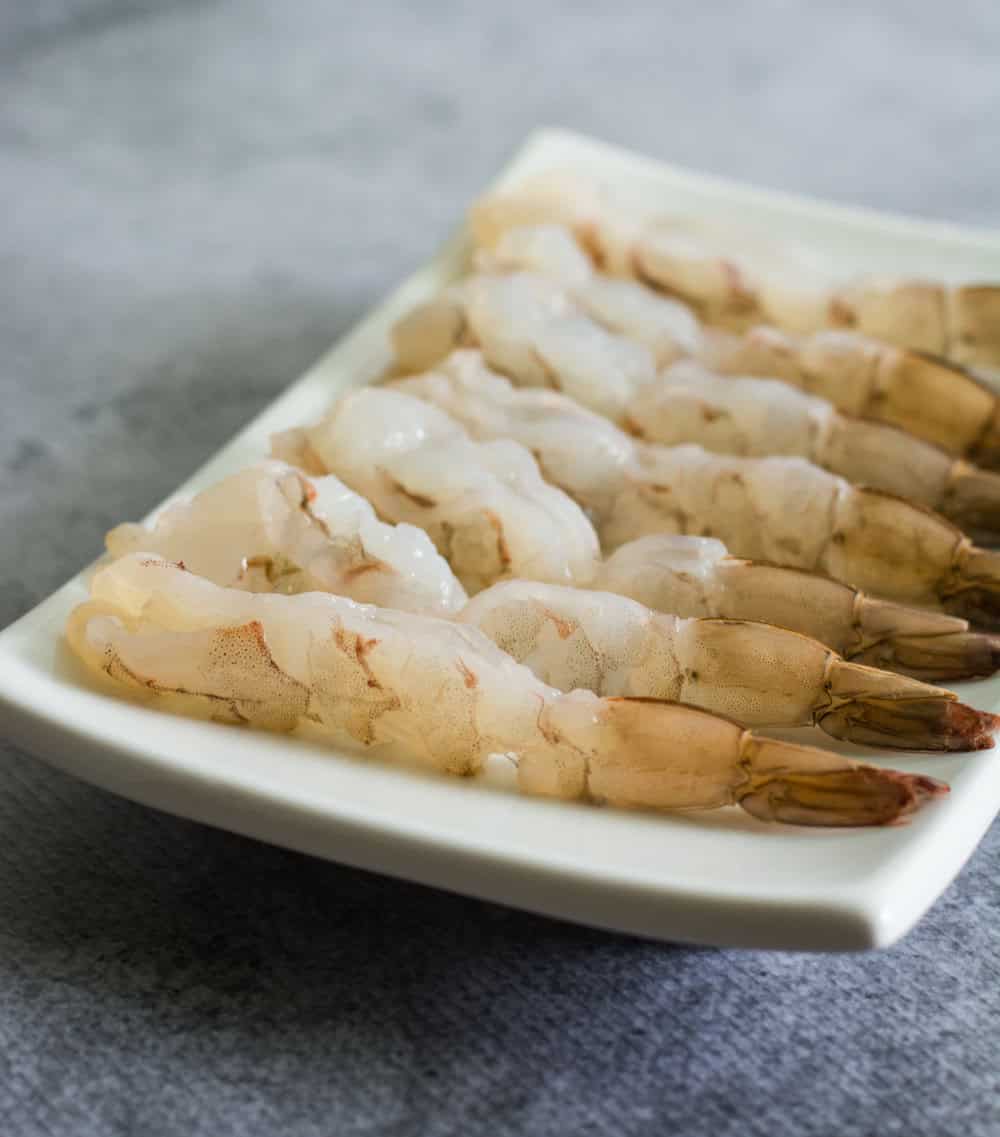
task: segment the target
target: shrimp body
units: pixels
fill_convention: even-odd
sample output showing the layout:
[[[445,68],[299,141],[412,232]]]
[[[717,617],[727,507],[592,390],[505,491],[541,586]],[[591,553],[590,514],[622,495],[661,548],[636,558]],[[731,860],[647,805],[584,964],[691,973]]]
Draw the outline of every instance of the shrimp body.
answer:
[[[996,719],[955,702],[951,692],[844,660],[820,642],[776,626],[731,619],[685,619],[655,611],[620,595],[524,581],[507,581],[478,594],[461,613],[460,620],[478,627],[509,655],[528,666],[544,681],[567,692],[582,687],[601,695],[655,698],[681,701],[730,716],[748,726],[800,726],[816,724],[835,737],[882,746],[939,750],[989,748]]]
[[[681,307],[634,282],[596,276],[586,288],[578,285],[571,296],[555,279],[517,270],[506,276],[478,274],[404,318],[396,334],[396,347],[404,370],[411,371],[418,361],[430,367],[458,342],[479,345],[487,362],[523,386],[548,386],[563,392],[646,440],[673,445],[695,443],[716,452],[758,457],[773,455],[799,456],[852,481],[908,497],[979,533],[1000,533],[1000,474],[979,469],[889,423],[844,416],[832,402],[780,380],[738,376],[718,337],[696,341],[675,330],[672,309]],[[578,298],[596,287],[602,292],[626,291],[617,310],[587,311]],[[461,305],[458,337],[436,337],[442,306]],[[725,362],[725,376],[681,355],[694,349],[702,356],[713,351]],[[511,231],[506,238],[525,236],[526,253],[550,234],[544,231]],[[526,259],[527,266],[552,263],[559,272],[560,257]],[[657,363],[672,356],[674,361],[658,372]]]
[[[203,718],[282,731],[300,730],[339,747],[457,775],[474,774],[491,754],[507,754],[517,762],[519,788],[528,793],[655,809],[704,809],[737,804],[760,818],[816,825],[861,825],[894,822],[947,789],[934,779],[865,766],[817,749],[757,738],[730,721],[690,707],[659,701],[600,698],[589,692],[560,693],[513,660],[476,629],[437,618],[380,609],[325,594],[257,594],[219,587],[168,562],[133,553],[100,570],[92,580],[92,598],[71,613],[66,636],[81,661],[119,693],[154,707]]]
[[[473,441],[458,423],[438,409],[401,391],[369,387],[344,395],[318,424],[277,440],[276,453],[307,462],[307,467],[334,474],[373,504],[381,517],[396,523],[412,523],[424,529],[470,593],[508,575],[570,583],[591,579],[600,551],[593,528],[578,506],[560,490],[544,481],[531,454],[519,443],[501,437],[485,442]]]
[[[719,373],[773,377],[827,400],[844,413],[895,426],[953,456],[962,457],[986,469],[1000,468],[1000,395],[970,373],[941,358],[890,345],[855,332],[834,329],[800,336],[774,327],[757,326],[740,335],[719,332],[705,337],[698,357]]]
[[[130,524],[117,526],[105,539],[112,557],[140,550],[183,563],[193,572],[218,584],[256,591],[303,592],[317,590],[333,592],[364,603],[444,615],[457,611],[467,601],[465,591],[423,530],[406,524],[394,526],[378,520],[371,505],[332,475],[312,479],[285,462],[265,461],[226,478],[188,500],[172,504],[149,526]]]
[[[894,496],[856,486],[799,458],[742,458],[712,454],[697,446],[666,447],[633,442],[629,452],[623,433],[616,436],[617,474],[612,481],[610,465],[597,491],[586,461],[599,436],[604,454],[611,442],[606,422],[557,392],[518,390],[490,372],[474,354],[465,351],[428,376],[399,380],[399,388],[430,400],[477,431],[481,405],[490,405],[494,431],[506,410],[505,436],[520,438],[535,452],[543,472],[589,510],[607,551],[635,538],[658,532],[718,537],[738,556],[826,573],[849,585],[909,604],[931,605],[990,624],[1000,624],[1000,555],[977,548],[944,518]],[[569,464],[563,459],[571,432],[576,438],[577,463]],[[551,429],[561,441],[550,462],[545,440]]]
[[[955,617],[876,598],[819,573],[731,556],[719,540],[703,537],[657,534],[626,542],[604,561],[592,587],[628,597],[659,611],[685,617],[708,617],[769,622],[816,639],[845,658],[932,682],[992,674],[1000,664],[1000,644],[996,637],[970,631],[967,622]]]
[[[496,369],[519,377],[522,384],[560,389],[590,408],[617,421],[621,417],[638,388],[655,381],[658,366],[651,350],[646,345],[612,332],[572,305],[570,298],[547,279],[523,272],[506,275],[478,274],[467,279],[461,288],[468,333],[481,346],[485,357]]]
[[[563,226],[543,224],[505,230],[492,248],[478,252],[477,264],[481,272],[497,274],[520,272],[546,278],[558,284],[575,307],[606,329],[644,345],[652,353],[657,366],[663,366],[683,357],[696,356],[702,350],[703,330],[688,305],[669,298],[635,280],[598,273],[570,231]]]
[[[748,457],[798,456],[855,483],[903,496],[935,509],[964,528],[988,534],[1000,533],[1000,474],[975,467],[954,458],[941,449],[888,424],[844,417],[831,403],[774,379],[723,377],[688,359],[674,364],[662,372],[657,383],[643,386],[630,403],[626,425],[633,435],[670,446],[694,441],[711,451]]]
[[[151,526],[119,525],[106,540],[113,557],[137,550],[182,562],[189,570],[218,584],[252,591],[294,593],[325,590],[363,603],[453,617],[467,601],[464,589],[422,529],[378,521],[369,503],[330,475],[313,478],[274,460],[244,470],[163,511]],[[718,542],[694,538],[652,537],[626,545],[599,568],[600,586],[681,616],[719,615],[768,619],[818,637],[845,655],[931,679],[991,671],[991,640],[969,633],[961,620],[929,613],[891,615],[892,605],[868,600],[857,602],[852,591],[823,578],[734,560]],[[791,577],[775,588],[774,573]]]
[[[627,255],[622,262],[627,280],[593,272],[588,284],[580,284],[581,268],[567,272],[571,249],[581,258],[584,248],[565,226],[543,224],[521,229],[508,229],[490,238],[495,243],[479,254],[479,264],[495,271],[528,271],[558,281],[596,321],[651,348],[661,363],[669,363],[686,354],[720,373],[779,379],[825,399],[845,414],[888,424],[989,470],[1000,466],[1000,397],[995,388],[953,362],[920,348],[919,342],[906,346],[878,339],[874,328],[836,326],[830,329],[768,325],[760,315],[742,332],[698,325],[689,308],[636,278]],[[588,303],[587,294],[600,295],[602,289],[610,295],[616,288],[622,299],[618,306]],[[719,286],[726,288],[740,277],[722,272]],[[994,327],[1000,327],[1000,311],[994,311]],[[474,342],[468,329],[462,344]],[[411,342],[418,341],[413,328]]]
[[[551,223],[569,226],[598,265],[617,275],[632,276],[690,304],[705,321],[740,330],[765,322],[802,334],[830,327],[846,327],[902,347],[947,357],[959,363],[1000,367],[1000,287],[994,282],[951,283],[939,280],[875,273],[853,278],[842,276],[805,249],[745,229],[680,217],[659,217],[614,203],[600,189],[570,175],[553,173],[486,197],[474,207],[470,218],[475,238],[488,249],[498,243],[505,231],[518,226]]]

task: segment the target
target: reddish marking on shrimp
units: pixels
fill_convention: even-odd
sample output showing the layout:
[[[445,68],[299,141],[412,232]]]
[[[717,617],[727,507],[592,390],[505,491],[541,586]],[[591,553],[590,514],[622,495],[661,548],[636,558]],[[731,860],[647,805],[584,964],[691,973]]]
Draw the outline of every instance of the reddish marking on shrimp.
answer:
[[[725,277],[730,302],[737,310],[752,311],[757,308],[757,297],[753,290],[748,287],[737,265],[723,259],[720,263]]]
[[[434,508],[437,504],[436,500],[428,496],[419,494],[408,489],[401,483],[386,473],[385,475],[394,491],[400,494],[416,505],[422,508]]]
[[[338,626],[334,631],[334,639],[337,645],[344,653],[355,660],[365,675],[369,687],[375,689],[381,689],[381,684],[372,671],[366,657],[367,653],[377,646],[380,641],[376,638],[367,639],[356,633],[348,633]]]
[[[577,623],[561,617],[548,609],[543,607],[542,609],[545,617],[553,623],[560,639],[565,640],[572,636],[577,627]]]
[[[497,545],[499,558],[505,570],[509,568],[512,562],[512,557],[505,536],[502,522],[498,516],[491,510],[486,510],[485,514],[491,526],[495,531],[497,535]]]
[[[353,567],[345,571],[343,576],[346,581],[352,581],[370,572],[387,572],[394,571],[382,561],[368,561]]]
[[[857,323],[857,312],[843,297],[835,296],[829,302],[829,315],[831,322],[835,325],[843,327],[854,327]]]
[[[456,665],[458,672],[462,675],[465,687],[470,690],[475,689],[478,685],[478,679],[476,675],[467,665],[460,656],[456,661]]]
[[[149,557],[141,559],[140,563],[143,567],[156,568],[171,568],[176,567],[186,572],[186,567],[182,561],[172,561],[159,557]]]

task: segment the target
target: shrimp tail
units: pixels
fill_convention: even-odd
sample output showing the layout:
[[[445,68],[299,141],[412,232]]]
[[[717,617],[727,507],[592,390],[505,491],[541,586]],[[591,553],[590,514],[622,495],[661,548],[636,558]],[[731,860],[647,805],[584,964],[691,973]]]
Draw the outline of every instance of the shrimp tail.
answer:
[[[856,643],[847,645],[840,655],[870,666],[893,671],[930,683],[990,676],[1000,667],[1000,638],[970,630],[968,622],[941,612],[912,607],[857,592],[853,609]]]
[[[1000,639],[970,630],[967,622],[942,612],[913,607],[866,594],[820,573],[728,556],[716,560],[712,601],[718,615],[752,619],[784,626],[825,643],[847,659],[933,683],[989,676],[1000,667]],[[654,550],[665,542],[695,539],[655,536],[621,547],[609,561],[618,569],[629,555],[636,563],[643,542]],[[673,597],[668,594],[668,605],[659,604],[655,592],[645,603],[668,610]],[[671,582],[671,577],[663,571],[660,578]],[[698,613],[677,610],[681,616]],[[657,579],[647,572],[646,580]],[[626,588],[632,582],[625,576]]]
[[[1000,630],[1000,552],[977,547],[965,534],[938,513],[896,495],[862,486],[848,486],[840,494],[822,567],[834,577],[862,589],[900,601],[935,606],[989,630]]]
[[[1000,718],[989,712],[979,711],[960,702],[952,692],[852,662],[834,658],[830,665],[826,686],[830,703],[816,712],[815,722],[831,736],[856,743],[911,750],[958,752],[988,749],[993,746],[993,734],[1000,726]]]
[[[601,700],[596,709],[571,695],[556,701],[543,714],[544,745],[523,755],[518,767],[521,790],[546,796],[577,797],[628,808],[684,810],[714,808],[736,804],[760,819],[809,826],[867,826],[899,823],[930,799],[946,793],[949,787],[933,778],[859,764],[840,755],[814,747],[757,736],[730,719],[684,704],[644,698],[610,698]]]
[[[990,676],[1000,668],[1000,636],[968,631],[960,631],[943,635],[925,636],[898,635],[892,640],[879,642],[852,656],[855,661],[874,667],[893,671],[927,682],[952,681]]]
[[[946,784],[928,776],[851,763],[842,768],[812,770],[796,768],[798,756],[788,752],[789,744],[769,739],[751,738],[744,748],[749,771],[748,782],[736,791],[736,802],[747,812],[761,820],[808,826],[870,826],[902,823],[926,802],[949,792]]]
[[[992,542],[1000,530],[1000,474],[994,470],[985,470],[960,460],[954,463],[940,508],[947,517],[966,532],[980,536]]]
[[[1000,551],[985,550],[967,543],[958,552],[955,569],[951,580],[941,596],[942,607],[948,612],[966,619],[971,623],[991,631],[1000,631]]]

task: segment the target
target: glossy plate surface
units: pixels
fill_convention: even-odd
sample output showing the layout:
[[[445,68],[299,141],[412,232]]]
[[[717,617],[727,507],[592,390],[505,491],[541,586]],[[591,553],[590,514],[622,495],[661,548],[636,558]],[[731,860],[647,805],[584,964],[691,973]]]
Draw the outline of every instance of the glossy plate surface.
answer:
[[[717,945],[848,950],[888,945],[910,929],[955,876],[1000,808],[1000,756],[993,752],[943,758],[892,754],[882,764],[932,773],[950,782],[953,793],[902,828],[837,832],[762,825],[738,811],[664,818],[526,799],[494,787],[410,773],[331,752],[285,736],[273,736],[176,718],[117,701],[88,688],[60,642],[68,610],[86,596],[86,570],[0,635],[0,732],[54,766],[141,803],[319,856],[585,923],[656,937]],[[783,234],[812,241],[848,266],[891,265],[949,275],[1000,277],[1000,236],[899,218],[770,193],[665,166],[563,131],[535,133],[503,173],[504,182],[556,165],[590,173],[665,208],[778,227]],[[454,278],[465,247],[460,234],[178,491],[187,494],[265,454],[270,433],[317,417],[340,390],[377,378],[389,361],[387,331],[398,316]],[[963,699],[1000,712],[1000,679],[960,686]]]

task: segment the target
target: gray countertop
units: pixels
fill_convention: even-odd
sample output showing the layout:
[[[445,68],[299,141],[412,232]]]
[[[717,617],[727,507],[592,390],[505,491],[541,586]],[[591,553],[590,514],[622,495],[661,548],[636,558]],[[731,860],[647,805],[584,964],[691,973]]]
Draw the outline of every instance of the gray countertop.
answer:
[[[141,516],[436,246],[472,195],[537,123],[574,126],[674,161],[767,185],[933,216],[1000,225],[1000,4],[795,4],[395,3],[49,0],[0,10],[0,625],[14,619],[96,554],[111,523]],[[0,746],[0,1133],[20,1135],[511,1135],[560,1134],[983,1135],[1000,1133],[1000,828],[995,826],[956,883],[905,942],[886,953],[855,958],[731,952],[662,946],[585,930],[319,862],[135,807]]]

